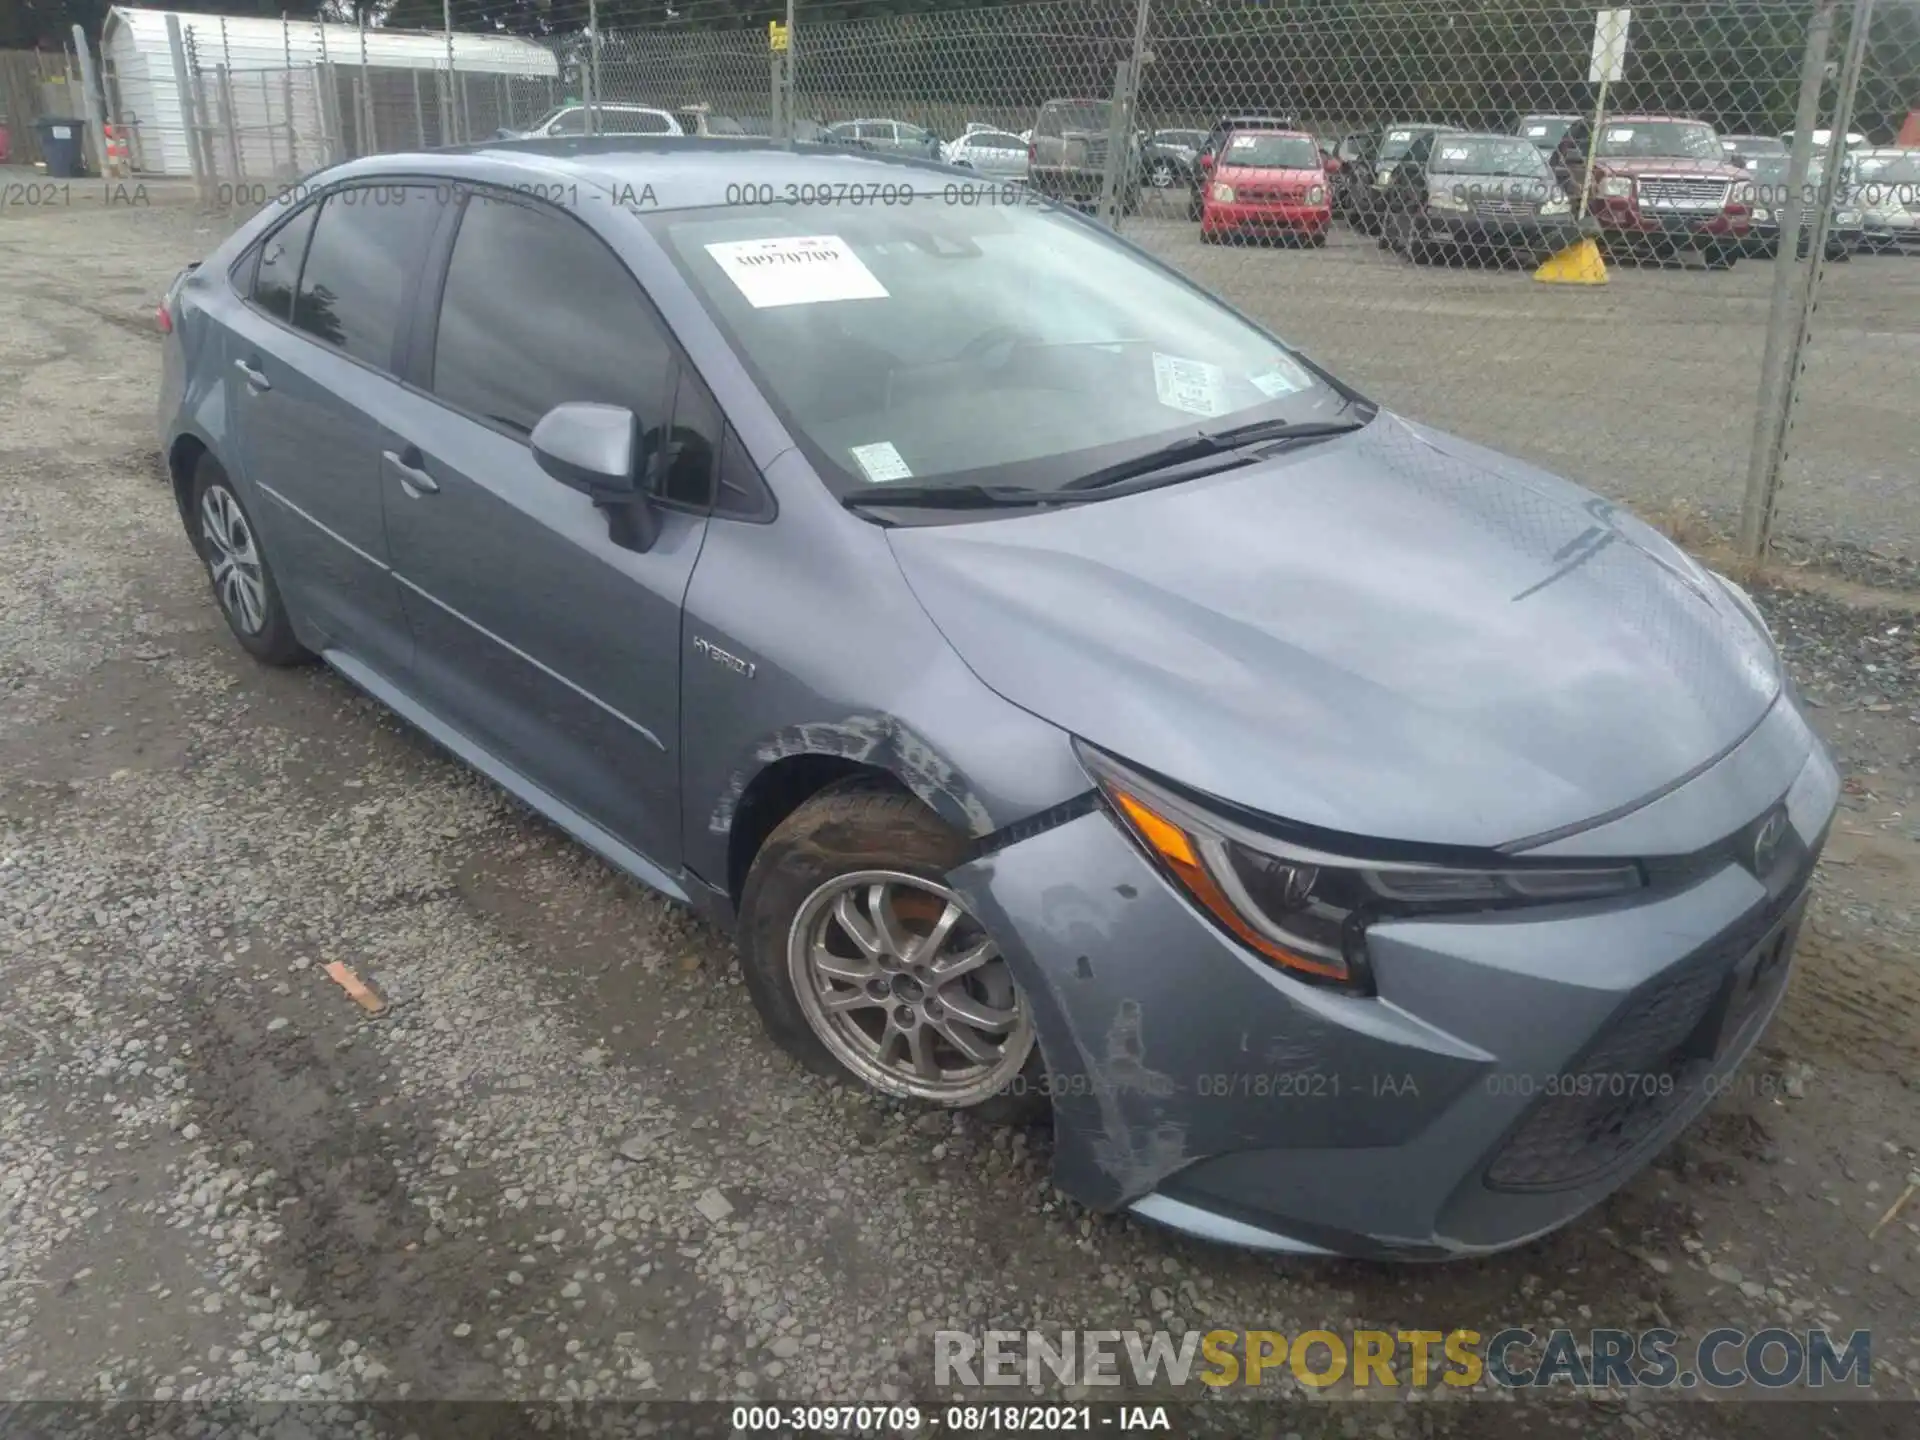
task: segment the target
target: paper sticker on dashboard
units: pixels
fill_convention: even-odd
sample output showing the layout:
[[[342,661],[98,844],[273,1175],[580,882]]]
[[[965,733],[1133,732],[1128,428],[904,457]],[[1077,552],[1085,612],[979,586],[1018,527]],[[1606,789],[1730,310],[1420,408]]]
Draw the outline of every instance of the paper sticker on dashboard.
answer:
[[[853,447],[849,451],[871,482],[882,483],[911,478],[913,473],[891,442],[884,441]]]
[[[1224,395],[1225,371],[1219,366],[1208,362],[1172,356],[1156,352],[1152,355],[1157,398],[1163,405],[1188,413],[1209,417],[1223,413],[1227,408]]]
[[[840,236],[826,235],[764,239],[707,244],[706,250],[755,309],[869,298],[887,298],[889,293]]]

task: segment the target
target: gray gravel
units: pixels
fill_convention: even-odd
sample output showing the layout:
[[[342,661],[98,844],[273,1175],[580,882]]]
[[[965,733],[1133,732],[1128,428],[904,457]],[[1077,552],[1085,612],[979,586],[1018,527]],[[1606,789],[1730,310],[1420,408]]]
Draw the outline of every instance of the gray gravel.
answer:
[[[1486,1262],[1420,1270],[1288,1262],[1208,1249],[1068,1203],[1046,1184],[1047,1137],[906,1111],[804,1074],[761,1038],[723,938],[610,871],[324,671],[263,672],[227,640],[156,473],[148,417],[157,346],[143,326],[160,285],[217,230],[186,207],[0,216],[0,405],[0,1365],[0,1398],[932,1398],[930,1335],[939,1328],[1399,1328],[1786,1323],[1873,1327],[1878,1394],[1913,1398],[1920,1379],[1920,1204],[1867,1235],[1920,1162],[1913,915],[1919,689],[1900,599],[1794,587],[1759,592],[1848,767],[1849,793],[1794,990],[1748,1081],[1615,1200],[1552,1239]],[[1765,1414],[1637,1396],[1553,1415],[1573,1433],[1764,1433]],[[1486,1433],[1485,1423],[1339,1405],[1288,1422],[1307,1434]],[[369,1020],[321,970],[337,958],[377,984],[393,1004]],[[1868,1433],[1872,1406],[1839,1406],[1824,1433]],[[1213,1399],[1207,1429],[1274,1433]]]

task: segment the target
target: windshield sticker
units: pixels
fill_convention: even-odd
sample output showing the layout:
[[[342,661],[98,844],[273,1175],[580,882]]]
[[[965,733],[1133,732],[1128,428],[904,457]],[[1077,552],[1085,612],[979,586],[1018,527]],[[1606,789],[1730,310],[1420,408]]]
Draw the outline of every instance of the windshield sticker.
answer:
[[[1224,413],[1228,409],[1224,393],[1225,372],[1222,367],[1208,362],[1182,358],[1154,352],[1153,359],[1156,393],[1159,401],[1170,408],[1197,415],[1210,417]]]
[[[1390,143],[1403,143],[1410,140],[1412,132],[1407,130],[1395,130],[1389,132],[1387,138]]]
[[[1471,150],[1467,147],[1443,147],[1440,153],[1440,158],[1444,161],[1463,162],[1471,159]]]
[[[1544,125],[1533,125],[1527,127],[1525,133],[1528,137],[1533,138],[1544,137],[1548,131],[1548,127]]]
[[[755,309],[833,301],[888,297],[888,292],[842,238],[836,235],[776,238],[708,244],[705,248]]]
[[[871,483],[882,483],[911,478],[912,472],[891,442],[882,441],[850,448],[850,452]]]
[[[1249,382],[1270,398],[1298,392],[1308,388],[1311,382],[1309,374],[1289,359],[1276,358],[1264,371],[1248,375]]]
[[[1251,134],[1241,134],[1233,136],[1228,149],[1235,150],[1253,149],[1256,145],[1259,137]]]
[[[1613,128],[1606,131],[1605,138],[1607,143],[1624,143],[1632,141],[1635,131],[1631,128]]]

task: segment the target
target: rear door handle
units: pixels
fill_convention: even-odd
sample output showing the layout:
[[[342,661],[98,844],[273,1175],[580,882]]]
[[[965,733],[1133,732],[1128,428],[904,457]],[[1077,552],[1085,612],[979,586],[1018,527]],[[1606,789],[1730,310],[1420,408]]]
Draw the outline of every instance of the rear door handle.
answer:
[[[248,361],[243,359],[235,359],[235,367],[244,378],[250,390],[257,394],[272,389],[271,383],[266,374]]]
[[[385,451],[382,456],[383,460],[398,476],[403,487],[410,496],[439,493],[439,483],[423,468],[424,457],[417,447],[409,445],[403,452]]]

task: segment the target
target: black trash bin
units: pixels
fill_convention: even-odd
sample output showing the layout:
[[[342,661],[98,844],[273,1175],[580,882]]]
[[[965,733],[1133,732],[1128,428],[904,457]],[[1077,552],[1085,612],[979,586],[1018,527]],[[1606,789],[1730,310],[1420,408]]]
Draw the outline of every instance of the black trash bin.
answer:
[[[78,178],[86,175],[84,141],[86,122],[82,119],[54,116],[43,116],[35,120],[35,131],[45,164],[45,172],[49,178]]]

